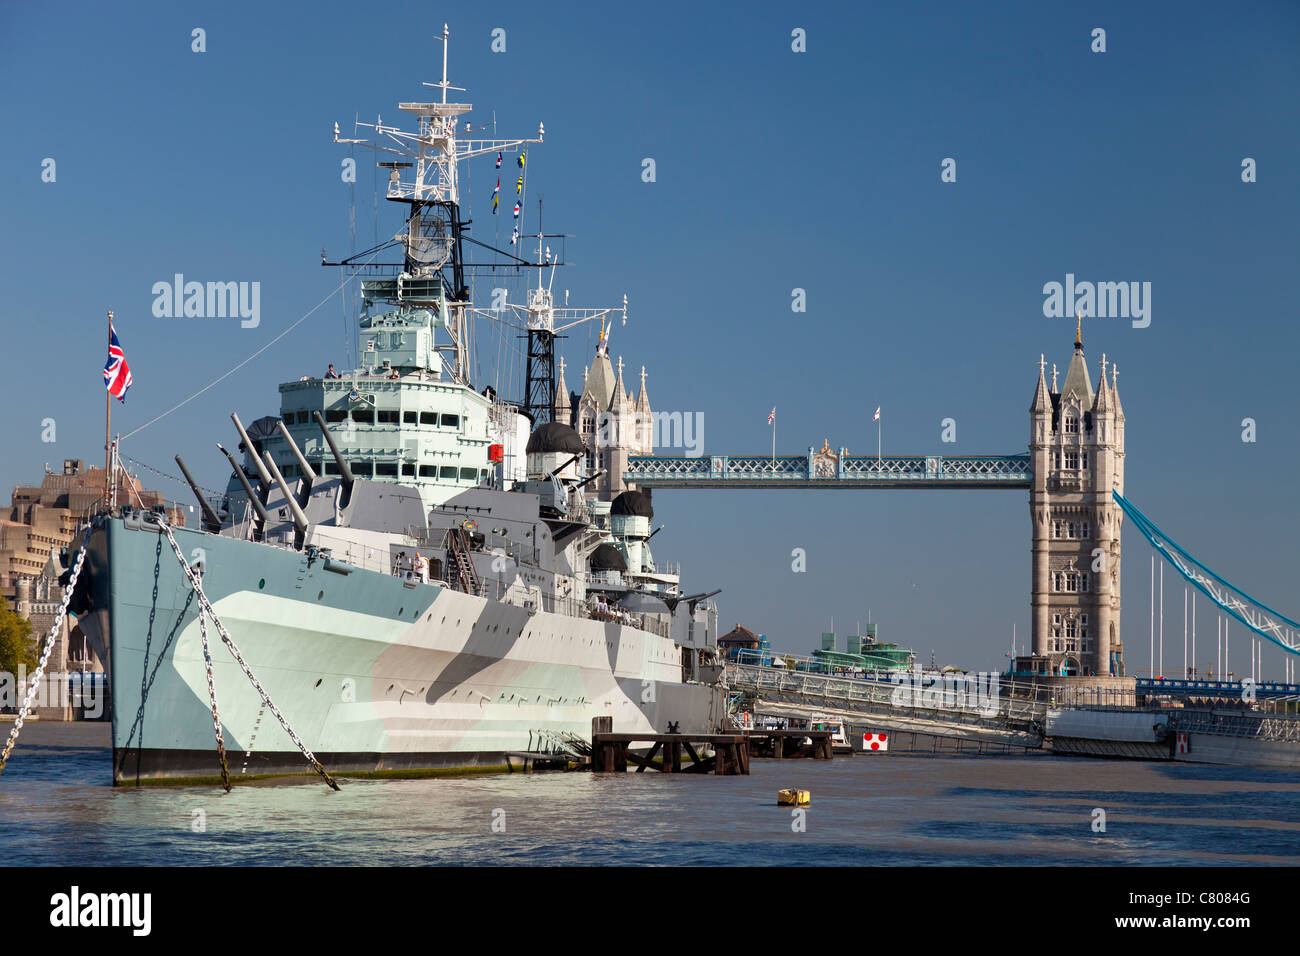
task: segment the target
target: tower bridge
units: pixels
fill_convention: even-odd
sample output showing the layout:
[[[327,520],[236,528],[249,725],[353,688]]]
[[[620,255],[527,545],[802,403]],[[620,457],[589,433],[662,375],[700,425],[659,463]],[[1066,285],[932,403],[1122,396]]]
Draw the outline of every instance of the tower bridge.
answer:
[[[1028,454],[956,456],[850,456],[845,448],[832,449],[828,442],[799,456],[628,456],[622,475],[626,485],[639,488],[790,489],[1028,489],[1032,546],[1031,578],[1032,654],[1016,660],[1015,670],[1052,676],[1107,678],[1126,677],[1121,621],[1122,525],[1127,515],[1147,541],[1194,587],[1256,634],[1290,652],[1300,654],[1300,626],[1231,585],[1171,541],[1124,497],[1125,417],[1118,392],[1118,370],[1102,355],[1100,379],[1094,389],[1084,355],[1081,330],[1077,328],[1073,352],[1061,387],[1055,365],[1048,385],[1045,359],[1040,355],[1038,378],[1029,410],[1030,424]]]

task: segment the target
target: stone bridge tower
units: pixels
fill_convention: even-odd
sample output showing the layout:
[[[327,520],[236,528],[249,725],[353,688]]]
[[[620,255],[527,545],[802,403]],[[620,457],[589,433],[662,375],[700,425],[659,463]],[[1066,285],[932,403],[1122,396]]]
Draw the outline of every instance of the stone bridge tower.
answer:
[[[1110,367],[1111,381],[1107,384],[1107,361],[1103,354],[1099,385],[1092,389],[1079,329],[1063,386],[1057,391],[1055,365],[1049,390],[1045,375],[1045,361],[1040,357],[1040,374],[1031,409],[1030,454],[1033,470],[1030,504],[1032,527],[1032,658],[1020,663],[1039,673],[1070,676],[1125,676],[1121,630],[1121,510],[1112,498],[1112,490],[1124,493],[1124,416],[1117,388],[1117,369]]]

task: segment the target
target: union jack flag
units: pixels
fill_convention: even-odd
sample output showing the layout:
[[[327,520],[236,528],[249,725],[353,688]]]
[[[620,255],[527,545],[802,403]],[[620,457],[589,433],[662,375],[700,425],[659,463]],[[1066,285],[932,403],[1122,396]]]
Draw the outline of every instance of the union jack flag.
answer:
[[[108,392],[120,401],[124,403],[125,396],[132,383],[132,374],[112,325],[110,323],[110,339],[108,359],[104,368],[104,377]]]

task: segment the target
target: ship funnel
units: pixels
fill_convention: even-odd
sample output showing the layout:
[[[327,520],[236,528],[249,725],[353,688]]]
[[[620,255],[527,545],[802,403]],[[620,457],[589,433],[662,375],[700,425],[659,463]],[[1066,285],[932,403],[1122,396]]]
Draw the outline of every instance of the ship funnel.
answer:
[[[265,465],[282,494],[290,511],[294,525],[297,531],[295,547],[301,549],[308,527],[307,519],[296,499],[291,493],[283,477],[269,452],[264,452],[263,457]]]
[[[218,448],[228,460],[243,488],[261,524],[259,530],[264,527],[268,520],[268,515],[264,505],[259,496],[254,490],[248,480],[241,465],[238,464],[232,454],[225,449],[221,444],[217,443]]]
[[[355,480],[347,462],[341,454],[326,424],[320,411],[313,411],[312,415],[318,425],[339,469],[344,486],[344,495],[339,504],[345,506],[351,492]]]
[[[232,412],[230,417],[235,425],[248,454],[254,463],[260,479],[268,489],[273,483],[272,479],[259,457],[256,448],[253,444],[237,414]]]
[[[174,457],[186,481],[191,488],[199,504],[203,517],[205,529],[211,532],[216,533],[220,531],[221,525],[220,520],[208,502],[202,495],[197,485],[180,456],[176,454]]]

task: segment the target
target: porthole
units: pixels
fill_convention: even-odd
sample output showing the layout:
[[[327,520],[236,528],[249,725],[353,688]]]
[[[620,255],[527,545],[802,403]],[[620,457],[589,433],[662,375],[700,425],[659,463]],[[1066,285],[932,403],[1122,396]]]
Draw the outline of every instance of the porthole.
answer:
[[[322,590],[318,592],[318,600],[323,600],[323,590]]]
[[[264,578],[259,580],[259,590],[264,589],[265,585],[265,580]]]
[[[321,685],[323,678],[322,679],[318,679],[314,686],[318,688]]]
[[[399,616],[402,616],[404,613],[404,607],[400,607],[402,608],[399,608]]]

